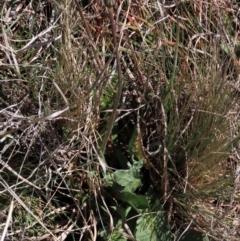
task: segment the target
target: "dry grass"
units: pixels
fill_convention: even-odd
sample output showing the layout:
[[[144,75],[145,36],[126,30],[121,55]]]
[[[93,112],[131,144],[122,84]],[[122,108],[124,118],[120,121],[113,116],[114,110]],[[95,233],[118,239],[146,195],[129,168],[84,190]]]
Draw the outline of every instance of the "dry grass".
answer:
[[[150,185],[166,210],[172,231],[177,234],[192,229],[206,233],[214,240],[239,240],[239,212],[238,179],[239,157],[239,65],[238,57],[239,41],[238,4],[231,1],[169,1],[165,3],[136,0],[119,2],[114,11],[117,29],[116,34],[119,45],[122,76],[124,83],[121,101],[118,106],[118,116],[107,144],[105,153],[101,152],[102,142],[118,88],[116,61],[109,18],[105,7],[100,3],[86,1],[80,6],[78,1],[26,1],[1,2],[0,68],[0,128],[1,200],[0,215],[2,235],[0,240],[107,240],[104,233],[112,235],[117,230],[126,238],[135,241],[135,232],[124,219],[121,228],[114,210],[128,208],[123,200],[109,190],[103,178],[102,169],[107,168],[107,173],[128,168],[127,162],[132,162],[128,152],[134,128],[138,125],[138,153],[134,154],[140,159],[146,159],[150,175]],[[145,191],[146,197],[151,192]]]

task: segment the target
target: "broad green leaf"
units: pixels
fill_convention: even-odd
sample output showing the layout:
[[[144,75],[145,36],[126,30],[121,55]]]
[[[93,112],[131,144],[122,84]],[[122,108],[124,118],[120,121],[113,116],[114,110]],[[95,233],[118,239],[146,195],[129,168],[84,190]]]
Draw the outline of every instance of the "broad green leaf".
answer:
[[[141,185],[141,181],[140,178],[135,178],[133,174],[134,173],[129,170],[119,170],[114,173],[114,181],[116,182],[123,187],[125,191],[133,192]]]
[[[122,187],[124,191],[134,192],[140,185],[141,187],[141,181],[140,172],[142,167],[142,163],[140,162],[134,162],[130,169],[126,170],[118,170],[113,173],[107,177],[108,183],[112,183],[115,182]],[[113,180],[108,180],[111,179]]]
[[[122,191],[122,194],[125,199],[129,204],[138,209],[145,209],[149,207],[149,206],[146,196],[142,195],[138,195],[134,193],[126,191]]]
[[[139,217],[137,221],[136,232],[136,236],[135,236],[138,241],[147,241],[145,240],[152,241],[157,241],[157,235],[155,231],[154,232],[154,228],[153,215],[145,215],[143,214],[140,218]]]
[[[136,223],[135,236],[135,238],[139,241],[172,241],[173,239],[171,231],[169,226],[168,223],[166,215],[158,201],[157,201],[153,208],[144,210],[142,210],[142,214],[138,219]],[[158,211],[153,211],[156,210]]]

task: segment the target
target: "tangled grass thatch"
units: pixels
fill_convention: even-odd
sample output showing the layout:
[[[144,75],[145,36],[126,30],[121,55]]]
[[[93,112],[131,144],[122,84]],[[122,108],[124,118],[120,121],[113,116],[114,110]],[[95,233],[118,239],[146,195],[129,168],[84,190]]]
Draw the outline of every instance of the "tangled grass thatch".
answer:
[[[111,21],[103,3],[86,1],[23,1],[1,2],[0,69],[0,162],[1,204],[0,213],[2,240],[184,240],[189,235],[194,235],[203,241],[206,233],[209,240],[239,240],[239,197],[238,193],[239,149],[239,19],[238,3],[230,0],[212,1],[117,1],[113,11],[120,57],[123,87],[115,121],[110,136],[106,135],[107,125],[118,90],[119,79],[112,37]],[[106,151],[101,149],[105,134],[107,140]],[[106,167],[106,174],[101,170]]]

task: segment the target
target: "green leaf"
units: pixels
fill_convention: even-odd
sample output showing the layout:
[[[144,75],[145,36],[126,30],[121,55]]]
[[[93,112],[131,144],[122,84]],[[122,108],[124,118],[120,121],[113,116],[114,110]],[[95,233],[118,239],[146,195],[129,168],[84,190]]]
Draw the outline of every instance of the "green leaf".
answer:
[[[127,240],[120,232],[119,233],[117,229],[113,229],[115,230],[110,234],[109,235],[108,239],[106,240],[111,241],[125,241]],[[116,228],[121,228],[122,224],[122,222],[120,219],[116,226]]]
[[[137,219],[136,233],[135,236],[138,241],[146,241],[144,240],[153,241],[158,241],[157,236],[154,230],[154,224],[152,215],[144,215]]]
[[[146,196],[142,195],[138,195],[134,193],[126,191],[122,191],[122,194],[125,199],[129,204],[135,208],[140,209],[145,209],[149,207],[149,206]]]
[[[107,234],[105,231],[101,230],[98,233],[98,235],[104,239],[104,240],[111,241],[126,241],[127,239],[119,232],[118,231],[116,228],[114,231],[110,232],[110,230],[107,230]],[[118,227],[119,225],[119,221],[117,225]]]
[[[154,208],[142,210],[142,214],[138,219],[136,223],[135,236],[135,238],[139,241],[146,241],[144,240],[153,241],[172,241],[173,239],[171,231],[169,226],[168,223],[166,215],[159,201],[156,201]],[[158,210],[156,211],[153,210]]]
[[[119,219],[113,231],[110,231],[108,228],[107,232],[106,232],[102,230],[98,232],[99,236],[100,236],[105,239],[103,240],[114,241],[125,241],[128,239],[124,237],[123,234],[118,231],[120,229],[122,229],[122,221],[123,220]]]
[[[227,54],[229,54],[229,49],[227,45],[225,44],[220,44],[221,49]]]
[[[134,177],[133,173],[129,170],[119,170],[114,173],[114,181],[116,182],[123,187],[125,191],[133,192],[141,185],[141,181],[140,178],[136,177]]]
[[[122,237],[124,236],[117,231],[115,229],[112,234],[108,236],[110,237],[106,240],[113,241],[125,241],[128,239],[124,237]]]
[[[112,206],[111,208],[115,210],[121,217],[122,220],[125,220],[128,214],[132,209],[132,207],[130,206],[126,208],[124,207],[125,208],[118,206]]]
[[[135,144],[134,144],[138,136],[138,133],[137,126],[135,126],[133,133],[128,145],[129,152],[131,155],[131,156],[135,154],[136,150],[135,149]]]
[[[130,166],[130,169],[126,170],[118,170],[111,174],[107,175],[106,180],[107,178],[108,183],[114,184],[112,183],[114,182],[121,186],[121,188],[122,186],[124,191],[134,192],[137,188],[141,186],[141,179],[140,172],[142,167],[142,163],[140,162],[134,162],[132,166]]]

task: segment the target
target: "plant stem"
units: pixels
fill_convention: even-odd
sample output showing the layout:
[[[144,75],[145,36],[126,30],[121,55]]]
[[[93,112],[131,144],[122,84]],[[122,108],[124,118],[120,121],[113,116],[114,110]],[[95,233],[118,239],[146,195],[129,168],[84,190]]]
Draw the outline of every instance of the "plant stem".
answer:
[[[114,22],[113,13],[113,6],[116,5],[112,2],[107,2],[107,0],[105,2],[106,7],[108,8],[110,21],[111,25],[113,39],[113,43],[115,48],[115,53],[117,62],[118,76],[118,88],[116,97],[114,103],[113,109],[109,120],[107,124],[107,128],[106,133],[104,136],[101,148],[102,154],[103,155],[104,155],[107,143],[108,140],[112,130],[117,114],[117,111],[118,105],[120,101],[122,90],[123,85],[121,71],[120,59],[119,52],[119,48],[116,37],[116,27]]]

